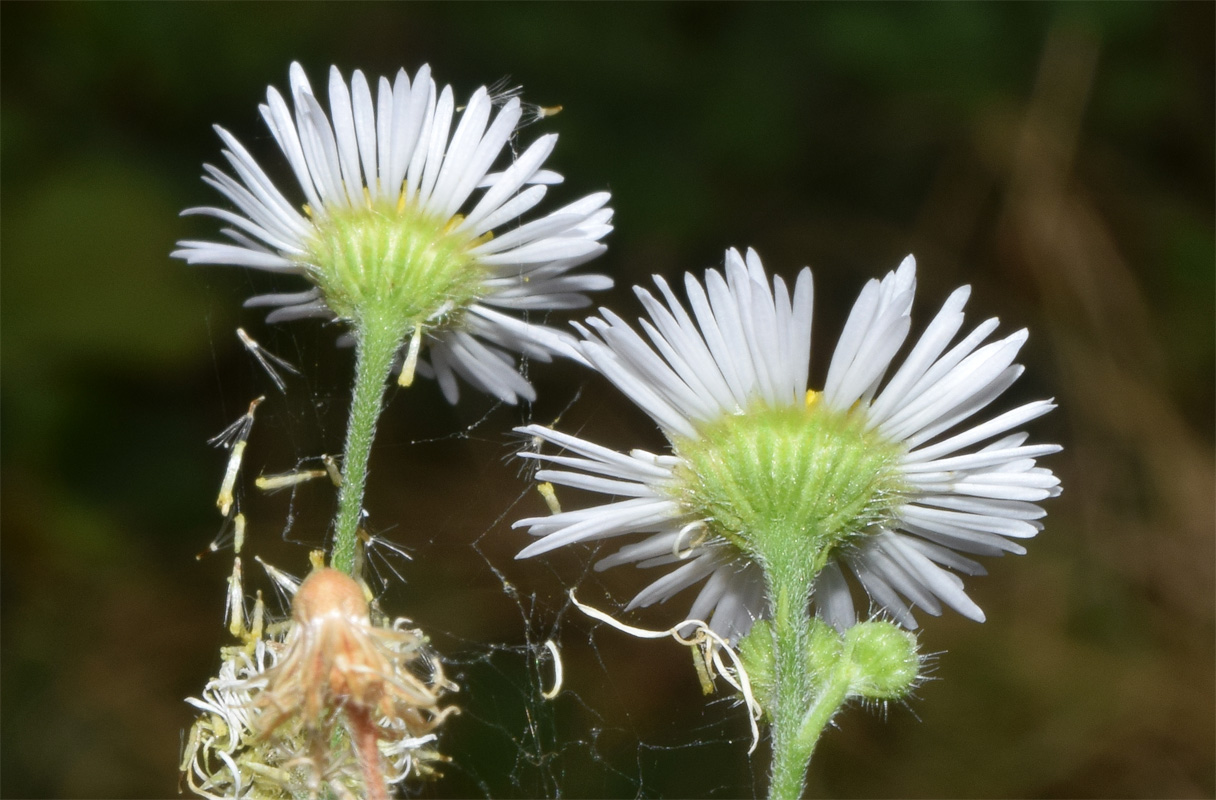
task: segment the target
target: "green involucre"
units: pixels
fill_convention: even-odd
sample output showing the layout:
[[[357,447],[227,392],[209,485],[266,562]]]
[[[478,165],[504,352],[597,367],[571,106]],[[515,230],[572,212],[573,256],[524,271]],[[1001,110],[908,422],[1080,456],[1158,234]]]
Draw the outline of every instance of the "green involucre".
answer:
[[[770,712],[775,696],[775,669],[773,647],[773,627],[769,621],[761,619],[755,621],[747,635],[740,639],[736,645],[739,657],[749,677],[750,687],[756,700],[767,716]]]
[[[467,251],[481,240],[453,233],[463,218],[441,219],[425,213],[403,199],[396,204],[373,202],[351,209],[330,209],[318,220],[299,262],[322,293],[326,304],[333,313],[351,325],[357,348],[356,376],[343,463],[343,475],[331,562],[334,567],[348,572],[355,568],[355,546],[368,468],[368,461],[387,380],[405,338],[459,323],[463,311],[482,294],[486,270]]]
[[[876,524],[886,521],[904,493],[897,466],[904,449],[865,429],[863,416],[825,409],[812,394],[809,404],[779,408],[757,407],[743,414],[726,416],[698,428],[698,439],[679,438],[672,444],[683,461],[679,498],[690,514],[706,519],[713,532],[731,541],[766,567],[783,554],[809,562],[805,565],[816,574],[830,550]]]
[[[316,221],[316,229],[301,260],[310,277],[322,291],[326,304],[340,318],[360,324],[372,317],[406,331],[419,324],[430,329],[443,325],[448,316],[470,305],[479,295],[485,270],[466,251],[477,242],[451,232],[462,218],[438,219],[407,204],[376,203],[351,209],[327,209],[326,216]]]

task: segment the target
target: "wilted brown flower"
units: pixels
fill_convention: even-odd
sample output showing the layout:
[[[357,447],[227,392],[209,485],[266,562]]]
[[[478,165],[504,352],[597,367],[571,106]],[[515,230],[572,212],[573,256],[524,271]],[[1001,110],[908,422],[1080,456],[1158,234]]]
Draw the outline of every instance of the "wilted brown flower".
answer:
[[[369,798],[388,797],[380,755],[380,743],[423,736],[436,727],[453,708],[439,709],[440,692],[453,688],[424,651],[422,638],[413,631],[375,625],[362,587],[346,573],[330,568],[319,568],[302,582],[293,601],[292,620],[281,659],[265,676],[265,688],[254,697],[253,729],[262,737],[271,737],[284,725],[303,729],[315,761],[325,761],[337,726],[342,720],[356,751]],[[422,665],[429,673],[425,679],[413,672]]]
[[[203,711],[192,729],[182,767],[191,789],[205,797],[315,797],[327,793],[342,798],[388,798],[388,788],[409,776],[432,773],[430,762],[443,759],[432,749],[433,731],[455,706],[439,707],[442,694],[457,687],[445,678],[421,631],[408,629],[405,618],[389,622],[371,609],[361,585],[343,572],[321,566],[297,588],[289,624],[272,626],[273,635],[256,641],[256,658],[243,647],[226,648],[220,674],[192,704]]]

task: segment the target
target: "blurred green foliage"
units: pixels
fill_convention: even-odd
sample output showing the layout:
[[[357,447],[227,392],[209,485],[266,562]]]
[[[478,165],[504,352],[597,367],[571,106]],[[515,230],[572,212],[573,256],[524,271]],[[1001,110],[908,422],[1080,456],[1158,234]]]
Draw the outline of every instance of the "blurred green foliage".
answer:
[[[166,257],[175,240],[212,232],[177,211],[217,200],[198,179],[202,163],[221,159],[211,123],[227,126],[271,166],[279,163],[255,107],[299,58],[319,84],[329,63],[378,75],[427,63],[462,96],[509,73],[541,105],[563,104],[562,114],[522,133],[561,132],[552,164],[568,178],[552,202],[610,188],[618,227],[599,266],[619,279],[606,305],[634,314],[630,284],[720,262],[723,247],[754,245],[774,271],[816,267],[818,363],[860,285],[914,251],[921,262],[920,321],[957,283],[974,283],[973,313],[1032,328],[1018,397],[1057,396],[1062,408],[1035,432],[1068,448],[1050,463],[1066,485],[1029,557],[990,563],[992,576],[968,582],[991,621],[927,620],[923,648],[941,654],[933,677],[910,703],[875,714],[853,708],[825,738],[809,782],[814,796],[1173,797],[1214,795],[1213,574],[1214,6],[1131,2],[936,4],[4,4],[0,44],[2,479],[2,795],[8,797],[156,797],[173,793],[179,736],[192,717],[181,697],[197,693],[216,664],[227,555],[194,561],[218,528],[212,504],[224,457],[203,444],[268,387],[231,332],[239,324],[304,370],[287,395],[268,403],[250,448],[247,472],[288,470],[296,459],[339,448],[350,354],[332,347],[335,331],[309,322],[268,329],[239,300],[275,282],[237,270],[192,270]],[[515,445],[503,431],[524,419],[554,420],[620,448],[655,442],[652,426],[597,381],[568,366],[534,365],[543,400],[532,410],[494,410],[476,397],[450,410],[429,383],[393,396],[374,459],[369,506],[378,525],[414,554],[384,602],[431,631],[464,687],[443,747],[454,756],[446,779],[418,790],[427,796],[750,796],[764,784],[764,749],[748,760],[743,712],[721,697],[702,699],[686,654],[668,644],[635,642],[565,614],[559,631],[569,692],[544,704],[525,649],[551,635],[569,585],[602,607],[629,596],[638,575],[582,577],[587,558],[571,553],[542,564],[512,562],[521,540],[505,523],[541,505],[505,457]],[[319,485],[291,497],[247,498],[252,540],[267,559],[296,573],[324,534],[333,500]],[[517,607],[494,569],[524,594]]]

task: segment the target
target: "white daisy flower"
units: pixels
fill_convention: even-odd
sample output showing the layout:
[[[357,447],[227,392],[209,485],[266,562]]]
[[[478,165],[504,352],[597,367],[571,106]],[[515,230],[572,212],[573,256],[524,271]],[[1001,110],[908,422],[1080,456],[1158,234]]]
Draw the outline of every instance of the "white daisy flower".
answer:
[[[546,362],[554,353],[576,357],[569,334],[526,321],[527,314],[587,306],[586,292],[611,287],[610,278],[595,274],[572,274],[572,270],[606,250],[600,241],[611,229],[607,193],[596,193],[517,227],[506,227],[536,206],[560,176],[542,168],[558,137],[542,135],[500,171],[491,173],[526,113],[516,96],[493,97],[481,87],[461,110],[449,85],[440,91],[425,65],[411,78],[401,69],[392,82],[381,76],[375,95],[364,73],[356,70],[348,86],[335,66],[330,72],[328,117],[300,65],[290,66],[291,105],[271,86],[261,113],[296,177],[304,205],[287,198],[234,136],[217,126],[234,177],[208,164],[205,177],[236,209],[205,207],[184,212],[213,216],[232,226],[223,229],[227,242],[183,241],[174,255],[192,264],[225,264],[304,276],[314,285],[305,291],[252,297],[245,305],[274,307],[267,320],[275,322],[310,317],[344,320],[359,339],[361,326],[392,325],[399,342],[413,336],[404,382],[411,378],[421,343],[426,342],[430,360],[417,363],[420,372],[436,378],[449,402],[458,399],[457,377],[508,403],[535,398],[532,386],[516,371],[515,352]]]
[[[703,285],[690,275],[684,277],[691,315],[660,276],[654,279],[665,303],[641,287],[635,290],[650,317],[639,322],[649,342],[607,309],[588,321],[580,348],[588,361],[655,420],[672,444],[672,454],[621,453],[536,424],[521,430],[561,448],[558,454],[521,453],[547,463],[535,479],[613,497],[610,503],[517,521],[539,539],[518,554],[523,559],[570,544],[633,534],[650,534],[596,563],[597,570],[623,564],[670,569],[633,598],[626,610],[662,602],[694,584],[703,583],[686,619],[707,621],[715,632],[733,641],[746,634],[756,619],[767,616],[765,564],[781,551],[804,553],[816,611],[840,631],[857,622],[847,574],[852,575],[879,609],[910,629],[916,625],[910,605],[938,615],[944,605],[980,622],[985,614],[966,594],[958,574],[980,575],[985,569],[968,556],[1026,552],[1018,542],[1042,530],[1040,501],[1059,494],[1058,479],[1034,459],[1061,450],[1056,444],[1026,444],[1027,433],[1009,432],[1053,409],[1051,401],[1032,402],[980,422],[972,420],[1010,386],[1024,369],[1013,361],[1027,336],[1025,329],[985,345],[998,320],[988,320],[951,346],[962,325],[969,287],[956,290],[898,365],[895,358],[909,334],[916,265],[910,256],[894,272],[865,286],[840,336],[822,391],[808,391],[813,289],[810,269],[801,271],[791,293],[780,276],[769,282],[757,254],[727,251],[725,274],[708,269]]]

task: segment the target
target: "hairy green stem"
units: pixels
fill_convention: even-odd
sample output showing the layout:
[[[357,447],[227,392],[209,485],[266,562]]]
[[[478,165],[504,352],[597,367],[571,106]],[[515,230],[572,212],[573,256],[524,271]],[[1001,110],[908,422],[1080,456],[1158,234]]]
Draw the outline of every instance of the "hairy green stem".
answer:
[[[812,674],[810,654],[813,622],[809,612],[810,590],[816,576],[826,561],[826,551],[797,554],[785,553],[764,565],[773,613],[774,695],[769,713],[772,729],[772,755],[769,800],[796,800],[802,796],[808,767],[820,735],[846,698],[848,689],[847,653],[839,653],[840,659],[827,667],[824,674]]]
[[[795,800],[801,796],[811,753],[800,745],[800,734],[807,701],[812,689],[805,656],[809,645],[809,620],[806,609],[809,593],[806,586],[792,586],[769,572],[770,599],[773,603],[774,619],[773,632],[775,689],[773,707],[769,709],[772,728],[772,757],[769,800]]]
[[[808,762],[812,755],[820,736],[847,698],[850,685],[848,670],[849,662],[849,654],[847,645],[838,661],[825,677],[813,702],[801,721],[798,742],[799,749],[805,752]]]
[[[340,489],[337,515],[334,524],[335,536],[330,565],[349,574],[354,570],[358,527],[363,506],[370,451],[382,405],[386,381],[391,371],[394,359],[403,341],[403,336],[395,326],[382,324],[380,320],[363,318],[356,326],[357,354],[354,387],[342,467],[342,485]]]

